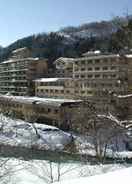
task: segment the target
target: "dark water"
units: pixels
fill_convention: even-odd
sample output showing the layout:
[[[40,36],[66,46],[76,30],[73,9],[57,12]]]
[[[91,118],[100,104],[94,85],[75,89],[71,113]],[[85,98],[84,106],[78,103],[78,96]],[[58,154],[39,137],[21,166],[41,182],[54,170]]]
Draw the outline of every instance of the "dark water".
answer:
[[[37,159],[40,160],[48,160],[56,162],[60,161],[62,162],[73,161],[77,162],[80,161],[80,155],[74,154],[63,152],[52,151],[48,151],[44,150],[44,151],[32,149],[30,149],[19,147],[2,146],[0,146],[0,156],[5,157],[10,157],[21,158],[25,160]]]
[[[88,162],[91,164],[100,164],[96,158],[96,157],[91,156],[87,155],[83,155],[68,153],[65,152],[49,151],[44,150],[44,151],[32,149],[30,149],[19,147],[4,146],[0,146],[0,156],[5,157],[9,157],[20,158],[24,160],[35,160],[33,159],[42,160],[47,160],[55,162]],[[104,162],[104,164],[121,163],[125,163],[132,164],[132,159],[127,158],[123,159],[119,158],[118,159],[106,158]]]

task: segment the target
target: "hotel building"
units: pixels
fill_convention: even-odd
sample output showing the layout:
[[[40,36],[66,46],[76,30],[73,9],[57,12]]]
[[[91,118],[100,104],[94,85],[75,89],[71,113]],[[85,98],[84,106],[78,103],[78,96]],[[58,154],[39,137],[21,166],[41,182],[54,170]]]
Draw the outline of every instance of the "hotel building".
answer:
[[[7,94],[22,96],[30,95],[34,95],[34,85],[33,80],[40,77],[44,77],[46,75],[47,71],[47,62],[45,59],[33,58],[30,56],[30,52],[26,48],[22,48],[14,51],[12,57],[8,60],[1,63],[0,64],[0,93],[3,94]]]

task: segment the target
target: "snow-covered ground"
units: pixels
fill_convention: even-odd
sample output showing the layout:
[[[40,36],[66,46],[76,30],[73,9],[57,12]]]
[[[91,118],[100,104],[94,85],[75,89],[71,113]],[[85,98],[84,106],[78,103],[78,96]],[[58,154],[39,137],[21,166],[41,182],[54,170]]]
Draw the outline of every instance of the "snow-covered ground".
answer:
[[[35,148],[41,150],[52,150],[50,151],[59,150],[63,150],[65,146],[72,142],[72,136],[74,136],[75,144],[77,149],[79,153],[84,154],[86,154],[94,156],[96,155],[94,147],[92,143],[92,139],[90,136],[86,137],[82,135],[75,135],[73,132],[72,134],[64,132],[57,128],[56,127],[42,124],[34,123],[30,123],[20,120],[13,119],[6,117],[1,114],[0,115],[0,144],[3,145],[17,146],[21,147],[30,148]],[[118,152],[115,147],[115,144],[112,143],[109,147],[107,151],[107,155],[110,157],[121,158],[132,158],[132,152],[128,152],[125,147],[125,143],[122,138],[123,137],[118,137],[118,139],[116,139],[116,145],[118,145]]]
[[[56,182],[56,184],[107,184],[105,183],[110,184],[117,184],[115,183],[124,184],[131,184],[132,182],[132,167],[130,167],[130,168],[118,170],[119,171],[110,172],[106,174],[96,175],[96,176],[80,178],[79,179],[69,180],[61,182]]]
[[[116,139],[116,143],[113,141],[110,146],[109,144],[107,151],[106,152],[107,157],[116,159],[120,158],[121,159],[126,159],[124,158],[132,159],[132,151],[127,151],[126,149],[124,139],[123,141],[122,137],[118,137],[118,139]],[[77,149],[78,150],[80,154],[85,154],[93,156],[96,156],[96,153],[94,147],[92,143],[92,138],[90,136],[88,137],[80,135],[81,136],[75,136],[76,138],[75,137],[75,142]],[[118,149],[117,151],[116,144],[118,145]]]
[[[6,116],[0,115],[0,144],[3,145],[18,146],[27,148],[31,148],[35,147],[36,149],[47,150],[62,150],[65,146],[65,145],[69,144],[72,138],[70,134],[66,133],[55,127],[42,124],[38,124],[36,123],[32,124],[21,120],[17,120],[5,117]]]
[[[123,168],[130,167],[126,164],[120,164],[98,165],[83,164],[80,162],[73,162],[69,161],[63,163],[58,161],[59,162],[54,162],[42,160],[35,160],[25,161],[20,159],[12,158],[3,158],[8,161],[6,161],[3,168],[0,167],[0,177],[4,168],[4,173],[8,172],[7,173],[4,178],[0,180],[0,184],[4,184],[3,183],[6,178],[6,184],[47,184],[60,180],[62,183],[71,184],[69,179],[76,179],[73,181],[71,181],[72,184],[74,184],[74,181],[79,183],[88,183],[88,181],[91,181],[90,184],[92,184],[92,180],[90,176],[98,175],[104,173]],[[72,138],[71,134],[64,132],[57,128],[52,126],[37,124],[34,123],[33,125],[27,122],[20,120],[14,120],[1,115],[0,116],[0,144],[25,147],[30,148],[34,146],[40,149],[60,150],[64,148],[65,145],[69,144]],[[83,136],[74,135],[75,139],[75,142],[78,147],[80,152],[84,151],[86,153],[93,155],[95,154],[91,142],[90,137],[86,142],[86,138]],[[128,157],[132,157],[132,152],[119,152],[116,154],[120,154],[120,156],[124,155]],[[126,175],[123,176],[130,176],[126,174],[130,170],[125,170]],[[78,180],[77,178],[81,178],[82,177],[86,177]],[[0,165],[1,167],[1,157],[0,159]],[[97,177],[103,178],[100,176],[94,176]],[[120,170],[118,173],[122,173]],[[109,181],[109,175],[108,178]]]
[[[89,176],[99,175],[103,173],[105,173],[117,170],[122,171],[118,169],[129,167],[129,165],[122,165],[118,164],[108,165],[89,165],[91,164],[84,165],[80,163],[71,162],[63,163],[56,163],[43,160],[35,160],[25,161],[11,158],[8,162],[7,166],[9,166],[11,172],[6,184],[37,184],[49,184],[49,183],[58,181],[58,177],[60,182],[61,183],[70,184],[74,184],[74,181],[78,184],[79,182],[77,181],[84,181],[89,180],[91,177]],[[2,180],[0,180],[0,184],[2,184]],[[75,180],[71,181],[70,180],[72,179],[76,179]],[[85,178],[83,180],[82,176],[83,177]],[[84,184],[85,183],[81,182],[82,183]],[[119,173],[118,176],[119,178]]]

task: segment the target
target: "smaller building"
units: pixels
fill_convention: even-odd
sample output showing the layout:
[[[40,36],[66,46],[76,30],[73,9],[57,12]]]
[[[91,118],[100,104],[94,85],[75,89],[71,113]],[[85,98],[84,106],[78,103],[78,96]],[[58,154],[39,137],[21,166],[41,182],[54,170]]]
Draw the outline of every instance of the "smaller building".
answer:
[[[82,101],[80,100],[59,99],[46,98],[32,97],[14,96],[0,95],[0,112],[10,114],[18,118],[24,119],[28,121],[35,122],[43,123],[53,125],[55,125],[63,128],[70,127],[70,119],[79,108]]]
[[[60,57],[62,58],[58,58],[54,63],[56,69],[54,75],[56,77],[62,78],[65,77],[72,77],[73,75],[73,63],[74,59],[72,58],[66,58]]]
[[[64,98],[73,99],[75,96],[74,87],[74,83],[75,83],[73,79],[71,78],[43,78],[39,79],[36,79],[35,82],[35,96],[43,97],[60,98]]]
[[[13,59],[17,59],[26,58],[32,57],[32,53],[31,50],[26,47],[22,47],[24,48],[18,48],[20,49],[13,50],[11,58]]]

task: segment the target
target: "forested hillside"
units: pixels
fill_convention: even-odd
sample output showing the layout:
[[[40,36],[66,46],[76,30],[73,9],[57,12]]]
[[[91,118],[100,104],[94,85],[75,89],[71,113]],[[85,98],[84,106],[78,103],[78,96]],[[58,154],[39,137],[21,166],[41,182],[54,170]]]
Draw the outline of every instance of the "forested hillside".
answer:
[[[89,50],[100,50],[103,52],[113,52],[115,53],[124,51],[124,49],[128,50],[128,49],[132,48],[132,19],[130,15],[129,17],[125,18],[114,18],[113,20],[109,21],[105,21],[86,24],[82,25],[78,27],[70,27],[64,28],[57,32],[52,32],[47,34],[45,33],[40,34],[36,35],[32,35],[28,37],[20,39],[5,48],[0,47],[0,61],[6,60],[10,56],[12,51],[19,48],[24,47],[28,47],[32,52],[32,57],[37,57],[48,58],[49,60],[49,66],[52,66],[53,61],[57,58],[60,57],[76,57],[81,56],[81,54]]]

